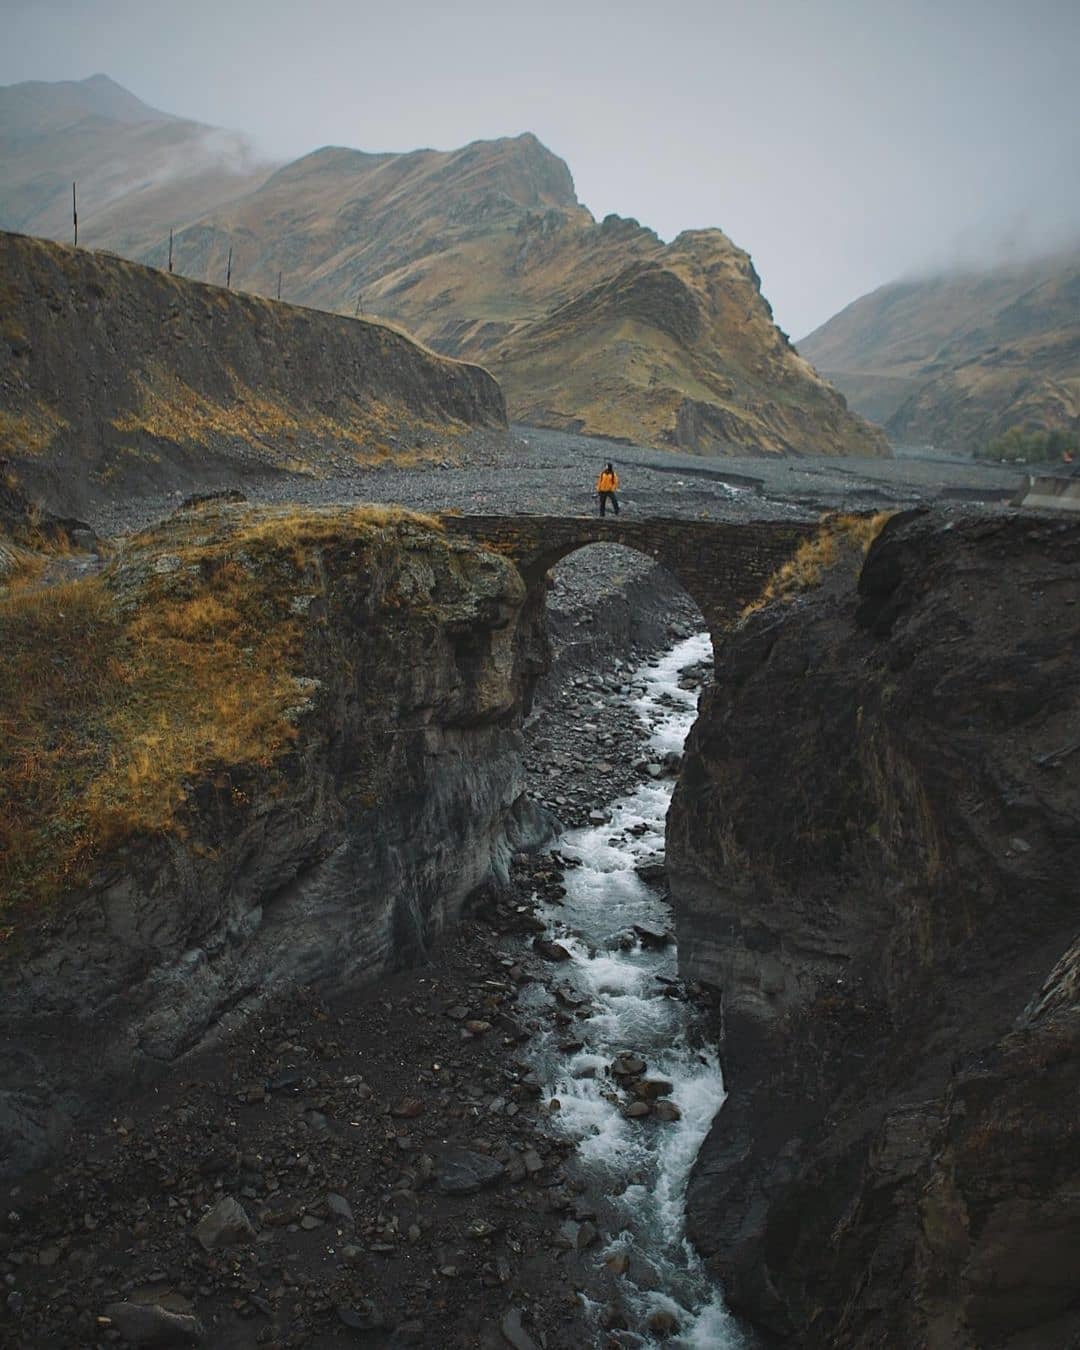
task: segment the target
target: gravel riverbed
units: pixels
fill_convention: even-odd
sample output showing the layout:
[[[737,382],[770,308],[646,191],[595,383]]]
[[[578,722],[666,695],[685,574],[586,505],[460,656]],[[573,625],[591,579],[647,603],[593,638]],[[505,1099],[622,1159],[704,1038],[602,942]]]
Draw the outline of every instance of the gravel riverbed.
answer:
[[[252,500],[280,502],[388,501],[425,511],[458,510],[466,514],[508,513],[586,515],[596,512],[594,484],[603,462],[613,459],[620,476],[619,506],[633,517],[658,516],[731,520],[812,518],[826,510],[873,510],[954,501],[998,502],[1016,490],[1024,476],[1014,468],[907,454],[888,460],[751,457],[711,459],[526,427],[514,427],[508,432],[476,431],[425,450],[430,458],[414,467],[360,467],[339,460],[332,475],[320,478],[290,475],[239,484]],[[177,493],[111,502],[92,513],[90,525],[107,536],[144,527],[173,510],[184,494]]]

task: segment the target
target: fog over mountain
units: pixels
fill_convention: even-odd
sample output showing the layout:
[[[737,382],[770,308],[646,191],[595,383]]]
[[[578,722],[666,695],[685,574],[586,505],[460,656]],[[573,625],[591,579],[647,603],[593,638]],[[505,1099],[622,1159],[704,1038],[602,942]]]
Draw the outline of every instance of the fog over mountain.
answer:
[[[599,220],[611,211],[640,218],[669,240],[687,228],[718,227],[749,249],[780,324],[793,335],[805,334],[864,292],[908,274],[1039,253],[1080,237],[1080,132],[1075,114],[1075,72],[1080,66],[1080,12],[1071,0],[1035,0],[1022,8],[995,0],[915,0],[901,7],[881,0],[830,0],[808,7],[780,0],[693,0],[669,13],[637,2],[537,7],[488,1],[460,12],[430,2],[374,9],[339,0],[320,0],[300,9],[277,0],[130,6],[120,0],[98,0],[76,7],[63,0],[5,0],[0,81],[80,79],[101,70],[155,108],[252,135],[261,155],[281,162],[330,143],[375,151],[455,146],[530,130],[573,166],[579,198]]]

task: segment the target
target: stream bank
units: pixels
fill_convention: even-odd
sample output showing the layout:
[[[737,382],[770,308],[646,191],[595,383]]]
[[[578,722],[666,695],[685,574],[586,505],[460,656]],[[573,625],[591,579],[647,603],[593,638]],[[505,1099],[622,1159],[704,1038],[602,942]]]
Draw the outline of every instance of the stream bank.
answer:
[[[445,934],[421,967],[332,998],[301,982],[282,987],[254,1013],[230,1020],[213,1043],[180,1059],[136,1100],[118,1101],[110,1118],[78,1132],[60,1161],[5,1187],[0,1233],[0,1341],[18,1350],[110,1344],[199,1343],[226,1350],[268,1347],[406,1346],[574,1348],[599,1342],[591,1304],[614,1301],[621,1279],[579,1235],[595,1225],[600,1206],[571,1158],[572,1141],[551,1128],[544,1083],[526,1045],[550,1021],[561,1028],[575,1015],[554,993],[559,966],[533,944],[547,926],[541,908],[563,897],[560,859],[521,853],[512,858],[509,889],[481,892],[459,926]],[[620,723],[627,742],[610,751],[620,784],[641,777],[633,762],[651,757],[639,717],[616,686],[603,715]],[[597,717],[592,679],[579,664],[551,714]],[[605,806],[605,780],[569,761],[560,779],[582,805]],[[643,1344],[649,1314],[630,1307],[610,1330],[613,1345]],[[543,712],[524,733],[532,755],[545,724]],[[549,1013],[531,1006],[540,989],[552,990]],[[620,677],[633,694],[638,682],[629,668]]]

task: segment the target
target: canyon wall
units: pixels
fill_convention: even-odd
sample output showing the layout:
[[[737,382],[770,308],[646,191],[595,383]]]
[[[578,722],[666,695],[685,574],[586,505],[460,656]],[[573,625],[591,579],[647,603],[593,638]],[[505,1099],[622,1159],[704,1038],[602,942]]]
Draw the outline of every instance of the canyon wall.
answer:
[[[1080,526],[1029,517],[968,518],[929,514],[894,518],[870,550],[857,589],[838,573],[815,593],[757,612],[720,647],[715,686],[706,693],[669,818],[668,857],[683,973],[723,990],[725,1067],[730,1095],[699,1156],[689,1192],[690,1230],[737,1310],[785,1345],[951,1347],[1067,1345],[1080,1331],[1075,1272],[1080,1269],[1078,932],[1080,843]]]
[[[323,475],[406,455],[443,454],[454,437],[476,426],[506,426],[503,394],[486,370],[437,355],[385,324],[350,319],[196,282],[112,256],[0,232],[0,454],[13,461],[26,488],[40,493],[49,508],[64,514],[85,514],[99,501],[130,495],[242,485],[256,475]]]
[[[12,1174],[45,1157],[81,1112],[168,1069],[186,1050],[290,984],[357,982],[423,958],[473,890],[504,877],[511,851],[541,839],[548,825],[523,799],[519,722],[524,693],[547,656],[542,634],[522,619],[523,582],[511,563],[414,516],[381,508],[279,512],[213,502],[186,511],[128,543],[101,577],[7,599],[0,614],[14,678],[0,687],[0,718],[20,733],[5,750],[42,780],[24,792],[0,794],[0,867],[5,895],[0,912],[0,1173]],[[9,790],[16,773],[4,760]]]

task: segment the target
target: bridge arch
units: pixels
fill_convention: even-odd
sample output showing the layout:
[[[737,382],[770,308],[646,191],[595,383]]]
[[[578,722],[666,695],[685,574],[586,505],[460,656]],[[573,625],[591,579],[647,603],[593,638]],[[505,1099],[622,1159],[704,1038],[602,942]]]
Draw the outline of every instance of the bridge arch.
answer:
[[[442,520],[449,531],[465,534],[511,558],[524,578],[532,605],[543,606],[548,570],[578,549],[594,543],[616,543],[636,550],[666,567],[700,608],[715,646],[720,635],[751,601],[756,599],[773,573],[794,554],[800,543],[818,531],[817,523],[758,521],[740,523],[659,518],[636,520],[541,516],[445,516]]]

